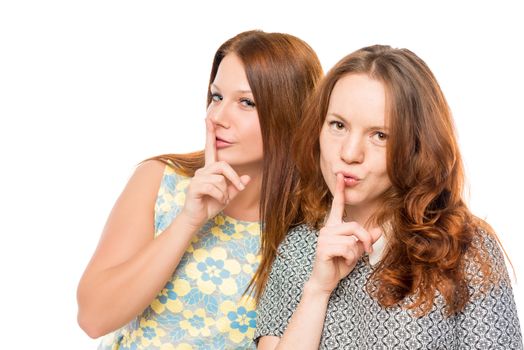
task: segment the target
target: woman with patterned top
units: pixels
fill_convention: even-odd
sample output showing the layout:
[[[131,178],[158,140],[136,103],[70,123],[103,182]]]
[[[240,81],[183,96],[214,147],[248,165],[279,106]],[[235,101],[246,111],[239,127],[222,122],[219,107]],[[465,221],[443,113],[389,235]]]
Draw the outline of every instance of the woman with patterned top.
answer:
[[[240,34],[225,42],[215,54],[208,88],[205,150],[191,154],[158,156],[144,162],[138,167],[112,210],[97,249],[78,286],[79,324],[89,336],[96,337],[115,331],[103,339],[100,349],[243,349],[254,348],[253,338],[256,316],[254,299],[244,294],[258,265],[261,229],[260,223],[276,231],[286,232],[293,223],[288,220],[295,217],[286,196],[296,184],[294,163],[288,161],[289,133],[295,129],[301,115],[301,108],[322,75],[322,69],[316,54],[304,41],[287,34],[251,31]]]
[[[425,63],[411,51],[383,46],[371,46],[357,51],[344,58],[327,74],[311,102],[294,145],[297,166],[301,176],[300,197],[306,224],[292,228],[277,250],[263,249],[260,276],[268,276],[265,281],[259,277],[256,287],[260,299],[255,336],[261,349],[522,349],[521,331],[503,255],[495,234],[487,223],[472,214],[462,198],[464,175],[450,110],[435,78]],[[277,247],[281,241],[278,236],[266,235],[262,247]]]

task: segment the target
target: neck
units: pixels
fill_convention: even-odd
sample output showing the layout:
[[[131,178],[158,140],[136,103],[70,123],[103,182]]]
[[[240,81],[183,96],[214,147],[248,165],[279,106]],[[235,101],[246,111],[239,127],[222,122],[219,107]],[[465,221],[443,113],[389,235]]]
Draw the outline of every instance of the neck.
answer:
[[[223,212],[226,215],[242,221],[258,221],[260,217],[260,195],[261,189],[262,171],[251,171],[244,169],[235,168],[235,170],[239,176],[245,175],[249,175],[251,179],[244,190],[238,193],[236,197],[226,206]]]

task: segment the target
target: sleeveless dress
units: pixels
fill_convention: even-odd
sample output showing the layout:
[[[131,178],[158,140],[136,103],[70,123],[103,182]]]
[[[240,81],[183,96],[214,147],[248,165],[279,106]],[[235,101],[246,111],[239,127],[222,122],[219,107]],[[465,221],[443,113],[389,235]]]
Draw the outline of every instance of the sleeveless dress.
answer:
[[[221,213],[206,223],[194,237],[171,278],[149,306],[129,324],[103,338],[98,350],[150,349],[173,350],[204,349],[254,349],[255,345],[252,339],[256,326],[255,300],[249,295],[242,296],[260,261],[259,249],[260,245],[260,223],[236,220]],[[155,207],[155,238],[164,231],[183,207],[190,178],[178,174],[171,168],[167,166],[159,189]]]

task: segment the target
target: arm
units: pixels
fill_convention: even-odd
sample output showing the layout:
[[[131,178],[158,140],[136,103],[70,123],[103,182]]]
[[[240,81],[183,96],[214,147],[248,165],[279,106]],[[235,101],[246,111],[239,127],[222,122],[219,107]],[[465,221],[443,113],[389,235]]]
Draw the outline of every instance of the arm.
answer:
[[[274,336],[265,336],[261,337],[257,348],[262,350],[283,349],[318,349],[322,332],[325,316],[330,295],[306,282],[302,297],[298,306],[292,317],[286,330],[281,338]]]
[[[275,349],[289,324],[291,317],[296,318],[298,306],[303,294],[310,295],[304,291],[305,283],[311,274],[312,267],[315,257],[315,248],[317,244],[317,237],[314,230],[304,225],[292,229],[278,248],[278,252],[273,263],[264,291],[257,306],[257,326],[255,334],[259,349]],[[323,319],[314,323],[322,325]],[[325,312],[318,312],[322,318]]]
[[[189,224],[187,219],[183,213],[177,216],[166,230],[158,238],[154,240],[154,207],[159,186],[165,165],[156,161],[149,161],[138,167],[115,204],[105,226],[98,246],[79,283],[77,294],[79,308],[77,321],[90,337],[98,337],[125,324],[146,308],[167,281],[180,260],[197,228]]]

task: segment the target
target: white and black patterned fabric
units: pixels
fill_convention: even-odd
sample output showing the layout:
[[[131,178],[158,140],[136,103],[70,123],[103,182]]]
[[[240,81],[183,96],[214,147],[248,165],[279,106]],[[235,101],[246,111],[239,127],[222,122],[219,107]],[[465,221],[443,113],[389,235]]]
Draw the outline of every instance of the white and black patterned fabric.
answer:
[[[398,307],[384,308],[368,294],[365,287],[372,270],[366,255],[359,261],[353,271],[341,281],[330,297],[319,349],[500,349],[523,349],[521,331],[512,291],[501,250],[491,237],[483,235],[488,255],[493,257],[495,273],[503,274],[499,283],[480,297],[471,298],[464,311],[457,315],[446,318],[444,311],[444,301],[441,295],[436,296],[434,306],[431,312],[425,316],[416,318],[411,311]],[[281,336],[300,300],[303,286],[309,277],[315,257],[317,238],[317,231],[303,224],[291,230],[279,249],[279,253],[273,265],[265,291],[258,306],[257,328],[255,338],[268,335]]]

